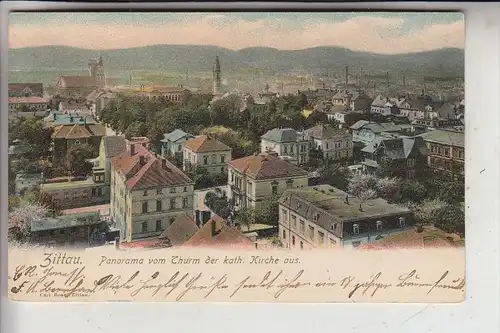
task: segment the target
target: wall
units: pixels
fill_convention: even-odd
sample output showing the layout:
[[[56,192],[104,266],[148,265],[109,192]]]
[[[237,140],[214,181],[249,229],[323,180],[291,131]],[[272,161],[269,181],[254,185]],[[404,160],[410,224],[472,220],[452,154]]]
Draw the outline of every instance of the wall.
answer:
[[[228,170],[227,164],[231,159],[231,151],[222,151],[202,153],[193,153],[190,149],[184,148],[183,158],[184,162],[184,170],[186,170],[186,159],[193,165],[197,164],[207,169],[210,174],[217,174],[226,173]],[[213,160],[213,155],[215,155],[216,159],[215,164]],[[223,155],[224,157],[224,162],[220,162]],[[207,164],[205,164],[205,156],[207,159]],[[191,157],[191,159],[188,158]]]

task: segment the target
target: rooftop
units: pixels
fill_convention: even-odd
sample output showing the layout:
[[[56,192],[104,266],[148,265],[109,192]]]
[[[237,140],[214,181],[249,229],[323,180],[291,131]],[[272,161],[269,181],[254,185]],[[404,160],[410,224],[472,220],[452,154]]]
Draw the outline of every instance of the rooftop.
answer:
[[[329,185],[320,185],[296,189],[287,189],[278,202],[297,211],[300,215],[312,220],[312,216],[317,213],[321,215],[316,223],[329,231],[332,220],[353,221],[369,218],[375,218],[398,214],[410,213],[409,209],[392,204],[381,198],[369,199],[364,202],[352,195],[346,193]],[[346,196],[348,199],[348,204],[346,201]],[[359,209],[361,203],[362,210]]]
[[[48,100],[44,98],[36,96],[30,96],[28,97],[9,97],[8,102],[12,104],[31,104],[48,103]]]
[[[307,177],[308,172],[298,167],[271,154],[262,153],[262,154],[249,156],[234,160],[233,160],[228,164],[239,172],[247,175],[257,180],[272,179],[292,177]]]
[[[298,138],[296,130],[291,128],[275,128],[271,130],[270,130],[261,136],[261,138],[267,140],[275,142],[292,142],[297,141]]]
[[[104,146],[104,151],[106,158],[111,158],[116,156],[122,152],[126,149],[126,142],[125,137],[121,136],[105,136],[102,138],[102,142]]]
[[[176,217],[175,221],[163,232],[159,238],[166,239],[170,242],[171,246],[178,246],[182,245],[192,237],[199,229],[192,217],[185,213],[184,213]]]
[[[83,213],[81,214],[63,215],[53,218],[43,218],[37,221],[31,222],[31,231],[34,232],[49,230],[60,229],[74,227],[79,227],[93,225],[101,223],[101,218],[99,213]]]
[[[161,142],[175,142],[184,137],[193,138],[194,136],[179,129],[176,129],[170,133],[164,134],[164,139],[161,140]]]
[[[209,136],[205,135],[201,135],[188,140],[187,140],[184,145],[187,148],[197,153],[211,152],[220,151],[230,151],[231,149],[230,147],[218,140]]]
[[[465,147],[465,137],[463,132],[452,131],[444,130],[435,130],[419,135],[426,141],[461,147]]]
[[[329,124],[327,125],[317,125],[306,130],[305,132],[309,134],[312,137],[316,139],[328,139],[340,136],[350,135],[347,130],[343,129],[339,129],[338,127],[334,127],[334,126]]]
[[[102,183],[96,183],[91,179],[93,178],[89,178],[85,180],[71,181],[60,182],[48,183],[44,183],[42,186],[42,190],[45,191],[56,191],[64,189],[68,189],[84,187],[89,187],[95,185],[102,185]]]

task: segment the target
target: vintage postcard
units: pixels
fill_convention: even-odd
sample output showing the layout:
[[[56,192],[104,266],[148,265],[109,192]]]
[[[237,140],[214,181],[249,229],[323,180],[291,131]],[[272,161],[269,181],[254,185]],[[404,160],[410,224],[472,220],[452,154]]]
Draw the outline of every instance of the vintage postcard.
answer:
[[[326,302],[459,302],[465,299],[465,189],[464,14],[452,12],[293,12],[215,12],[211,13],[167,12],[17,12],[9,14],[8,101],[9,156],[8,238],[9,244],[9,297],[16,301],[87,301]]]

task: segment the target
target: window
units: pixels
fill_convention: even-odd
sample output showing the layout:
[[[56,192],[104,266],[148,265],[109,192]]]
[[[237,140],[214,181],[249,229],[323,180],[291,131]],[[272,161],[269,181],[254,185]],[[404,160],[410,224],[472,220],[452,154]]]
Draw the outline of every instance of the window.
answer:
[[[162,210],[162,202],[161,200],[157,200],[156,203],[156,210],[157,212],[161,212]]]
[[[92,188],[91,195],[92,197],[96,196],[96,188]]]
[[[145,191],[144,189],[143,196],[147,196],[148,195],[148,191],[146,189]]]
[[[73,192],[73,197],[74,199],[78,198],[78,192]]]
[[[181,150],[181,145],[177,145],[177,151],[180,152]]]
[[[231,173],[231,182],[234,182],[234,175],[235,174]]]
[[[170,202],[170,209],[175,209],[176,207],[176,202],[175,198],[173,199],[171,199]]]
[[[141,231],[142,233],[146,233],[148,230],[148,223],[146,222],[142,222],[141,227]]]
[[[415,165],[415,160],[411,158],[412,159],[408,159],[407,161],[407,165],[409,168],[413,168]]]
[[[157,189],[156,192],[157,195],[161,195],[162,193],[162,189]]]
[[[97,196],[102,196],[103,194],[103,189],[101,188],[97,188]]]
[[[405,223],[405,218],[403,217],[399,217],[399,226],[402,228],[404,228],[406,224]]]
[[[183,208],[187,208],[188,206],[188,198],[186,197],[184,198],[183,199]]]
[[[203,156],[203,163],[204,165],[208,165],[208,156]]]
[[[305,222],[302,220],[300,220],[300,231],[303,235],[305,232]]]
[[[295,245],[295,236],[292,236],[292,245]]]
[[[283,221],[286,222],[287,222],[288,218],[287,220],[287,211],[286,209],[282,209],[282,213]]]
[[[319,217],[319,213],[315,213],[313,217],[313,221],[316,222],[318,221]]]
[[[293,179],[290,179],[286,181],[286,187],[289,188],[287,189],[292,188],[293,184]]]
[[[326,146],[326,150],[330,149],[329,148],[329,145],[327,141]]]
[[[294,215],[292,215],[292,228],[295,229],[296,229],[297,225],[297,217]]]
[[[85,189],[82,193],[82,197],[84,197],[84,198],[88,196],[88,191],[86,190]]]
[[[220,155],[220,161],[221,163],[225,163],[225,155]]]
[[[170,193],[176,193],[176,189],[177,188],[173,187],[170,189]]]
[[[313,226],[309,226],[309,238],[312,240],[314,240],[314,228]]]
[[[183,190],[183,192],[187,192],[187,187],[184,187]]]
[[[147,213],[148,211],[148,202],[146,201],[147,202],[143,202],[142,205],[142,213]]]
[[[69,199],[69,193],[67,192],[65,192],[64,195],[65,200]],[[94,188],[93,190],[95,190]]]
[[[225,171],[225,168],[223,167],[221,167],[221,173],[222,175]]]
[[[212,164],[217,164],[217,158],[216,154],[214,154],[210,157],[212,157]]]
[[[286,146],[284,146],[284,154],[287,154],[288,152],[288,147]]]
[[[157,220],[156,223],[156,231],[158,232],[162,230],[162,222],[161,220]]]
[[[336,245],[336,240],[332,239],[330,239],[330,246],[335,247]]]
[[[383,228],[383,222],[379,220],[379,221],[376,222],[376,229],[377,231],[381,231]]]
[[[283,230],[283,239],[286,239],[286,230]]]
[[[323,245],[324,241],[324,233],[319,231],[318,232],[319,244],[322,245]]]
[[[359,224],[353,224],[353,234],[359,234]]]

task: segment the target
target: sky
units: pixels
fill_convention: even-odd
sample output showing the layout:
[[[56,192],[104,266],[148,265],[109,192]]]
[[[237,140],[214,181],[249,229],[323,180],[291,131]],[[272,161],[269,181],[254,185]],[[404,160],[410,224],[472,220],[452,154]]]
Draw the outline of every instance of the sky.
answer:
[[[126,13],[10,13],[9,18],[9,48],[15,48],[48,45],[64,45],[97,50],[126,48],[162,44],[178,44],[215,45],[235,50],[258,46],[269,47],[285,50],[294,50],[320,46],[338,46],[353,50],[389,54],[419,52],[448,47],[464,48],[465,27],[463,13],[382,13],[378,12],[336,13],[319,12],[315,13],[226,13],[219,12],[209,13]]]

